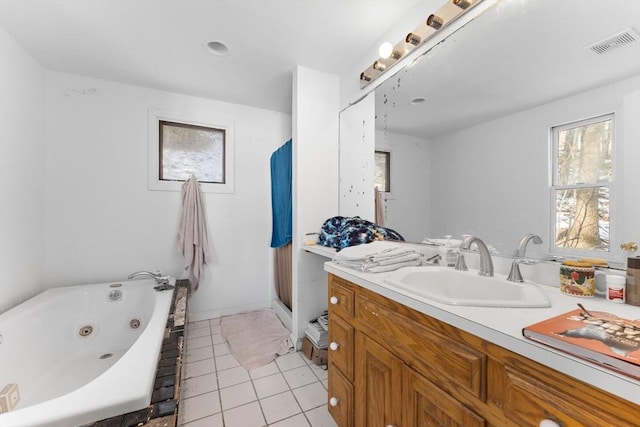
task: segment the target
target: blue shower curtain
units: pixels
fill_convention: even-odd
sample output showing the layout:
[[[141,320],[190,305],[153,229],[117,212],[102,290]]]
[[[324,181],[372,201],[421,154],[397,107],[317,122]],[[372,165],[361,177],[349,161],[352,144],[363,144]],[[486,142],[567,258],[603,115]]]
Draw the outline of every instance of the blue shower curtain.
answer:
[[[283,246],[292,241],[292,140],[289,140],[272,154],[270,162],[271,168],[271,188],[272,210],[272,231],[271,248],[277,248]]]

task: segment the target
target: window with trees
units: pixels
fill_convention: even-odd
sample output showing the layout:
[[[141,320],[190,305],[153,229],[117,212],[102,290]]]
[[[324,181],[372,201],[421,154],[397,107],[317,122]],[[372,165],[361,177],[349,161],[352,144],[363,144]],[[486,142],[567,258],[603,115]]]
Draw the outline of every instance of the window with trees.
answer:
[[[554,209],[552,223],[554,228],[553,233],[555,237],[555,251],[569,253],[595,251],[601,253],[610,251],[611,217],[610,213],[611,199],[611,190],[614,175],[613,170],[612,153],[614,142],[614,116],[612,114],[552,128],[553,142],[553,162],[552,197]]]
[[[225,130],[202,126],[159,120],[159,180],[186,181],[193,173],[200,182],[225,184]]]
[[[194,174],[200,185],[202,193],[213,193],[230,194],[234,193],[235,124],[231,118],[217,115],[212,119],[212,114],[207,111],[190,111],[186,113],[172,112],[151,107],[148,111],[148,186],[150,190],[180,192],[184,181]]]
[[[385,151],[375,150],[375,185],[378,190],[382,192],[391,192],[390,173],[390,151]]]

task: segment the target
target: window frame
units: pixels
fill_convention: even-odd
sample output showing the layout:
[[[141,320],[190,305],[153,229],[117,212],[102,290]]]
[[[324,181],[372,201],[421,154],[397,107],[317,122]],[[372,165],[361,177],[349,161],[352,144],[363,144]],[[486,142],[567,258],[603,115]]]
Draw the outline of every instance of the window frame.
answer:
[[[617,241],[616,236],[615,204],[617,165],[616,153],[618,144],[616,132],[617,125],[615,111],[557,125],[551,126],[549,130],[550,148],[550,158],[549,213],[549,250],[550,254],[563,257],[594,257],[614,261],[615,259]],[[588,188],[599,188],[608,187],[609,195],[609,249],[606,251],[591,249],[556,247],[556,235],[557,215],[556,194],[558,190]],[[565,130],[601,122],[611,120],[611,177],[609,181],[600,181],[587,184],[581,183],[558,185],[559,133]]]
[[[386,162],[385,179],[386,188],[389,190],[379,190],[383,193],[390,195],[392,194],[391,179],[391,174],[392,150],[375,148],[374,153],[374,187],[377,175],[375,175],[375,155],[379,153],[384,154],[387,160]]]
[[[224,166],[224,183],[200,182],[200,188],[203,193],[212,193],[231,194],[235,193],[234,182],[235,169],[234,165],[235,143],[235,125],[234,121],[224,117],[216,117],[215,122],[210,120],[210,114],[205,117],[201,114],[192,113],[188,115],[170,112],[153,108],[148,111],[148,189],[154,191],[180,191],[184,180],[160,180],[160,173],[161,168],[160,157],[161,144],[160,137],[160,121],[169,122],[187,126],[218,129],[225,132],[223,168]]]

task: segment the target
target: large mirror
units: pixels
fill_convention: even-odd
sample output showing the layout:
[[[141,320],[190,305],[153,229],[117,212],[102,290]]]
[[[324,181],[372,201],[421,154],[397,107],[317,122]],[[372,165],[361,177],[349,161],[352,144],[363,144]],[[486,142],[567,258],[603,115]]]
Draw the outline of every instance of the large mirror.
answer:
[[[375,149],[391,153],[391,191],[384,195],[385,225],[398,231],[411,241],[470,233],[478,236],[502,254],[511,255],[524,233],[538,233],[545,243],[530,249],[532,256],[549,252],[552,233],[550,181],[550,131],[552,127],[610,113],[615,113],[616,144],[613,159],[616,164],[616,179],[619,184],[616,203],[611,209],[617,220],[610,252],[603,257],[620,261],[625,255],[617,249],[622,239],[640,241],[640,202],[630,201],[640,199],[640,61],[640,2],[633,0],[528,0],[503,0],[423,55],[413,64],[398,72],[375,90]]]

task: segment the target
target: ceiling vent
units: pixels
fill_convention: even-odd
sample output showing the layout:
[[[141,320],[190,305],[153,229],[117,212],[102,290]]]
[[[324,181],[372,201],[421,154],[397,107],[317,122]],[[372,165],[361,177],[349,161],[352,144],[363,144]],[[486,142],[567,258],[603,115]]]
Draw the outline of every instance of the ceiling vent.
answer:
[[[597,42],[587,47],[599,55],[600,55],[610,51],[614,49],[640,40],[640,35],[633,28],[628,28],[628,29]]]

